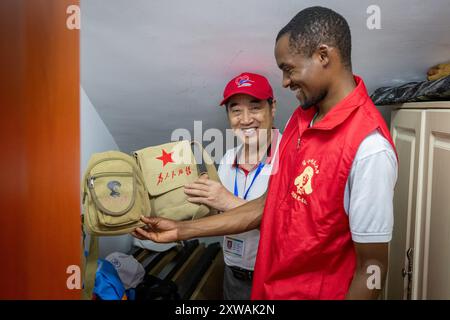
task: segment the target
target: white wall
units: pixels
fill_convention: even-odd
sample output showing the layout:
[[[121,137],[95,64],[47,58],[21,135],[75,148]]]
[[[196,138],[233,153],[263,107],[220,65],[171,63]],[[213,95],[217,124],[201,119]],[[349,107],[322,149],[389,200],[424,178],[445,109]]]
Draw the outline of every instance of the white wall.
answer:
[[[90,157],[93,153],[111,150],[119,150],[119,147],[113,137],[96,110],[83,88],[81,86],[81,174],[82,177],[87,166]],[[133,238],[129,235],[123,235],[125,236],[103,237],[100,238],[99,257],[104,258],[110,253],[117,251],[125,253],[129,252],[133,243]],[[218,242],[222,243],[222,237],[211,237],[209,238],[200,238],[199,241],[208,244]],[[159,246],[154,244],[154,249],[158,251]]]
[[[118,146],[105,124],[98,114],[83,88],[79,91],[81,92],[81,174],[83,174],[92,153],[93,153],[111,150],[119,150]]]
[[[82,177],[87,166],[90,156],[94,153],[112,150],[119,150],[118,146],[110,132],[97,112],[83,88],[81,87],[80,91],[81,93],[81,158],[81,170],[80,175]],[[99,258],[103,258],[110,253],[116,251],[128,253],[132,244],[132,237],[128,235],[123,236],[105,237],[100,238]]]

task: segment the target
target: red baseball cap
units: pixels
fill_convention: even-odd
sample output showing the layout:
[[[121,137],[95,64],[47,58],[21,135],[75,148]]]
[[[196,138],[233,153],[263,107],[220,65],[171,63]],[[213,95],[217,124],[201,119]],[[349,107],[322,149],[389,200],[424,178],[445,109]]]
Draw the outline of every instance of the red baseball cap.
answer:
[[[236,94],[247,94],[261,100],[265,100],[270,98],[274,98],[273,94],[273,90],[267,79],[264,76],[257,74],[245,72],[246,73],[242,73],[231,80],[225,87],[223,95],[223,99],[220,105],[224,105],[228,100],[232,96]]]

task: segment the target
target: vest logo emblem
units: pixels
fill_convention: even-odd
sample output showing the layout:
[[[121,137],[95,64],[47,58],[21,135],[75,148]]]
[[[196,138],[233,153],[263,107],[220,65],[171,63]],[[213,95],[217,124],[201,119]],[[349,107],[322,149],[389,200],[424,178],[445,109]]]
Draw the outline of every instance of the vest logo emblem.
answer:
[[[302,160],[302,166],[303,170],[301,174],[294,179],[294,189],[291,193],[292,197],[297,200],[307,205],[308,203],[305,197],[309,195],[313,192],[312,184],[313,176],[320,173],[319,169],[319,165],[318,165],[316,160],[312,159],[309,160]]]

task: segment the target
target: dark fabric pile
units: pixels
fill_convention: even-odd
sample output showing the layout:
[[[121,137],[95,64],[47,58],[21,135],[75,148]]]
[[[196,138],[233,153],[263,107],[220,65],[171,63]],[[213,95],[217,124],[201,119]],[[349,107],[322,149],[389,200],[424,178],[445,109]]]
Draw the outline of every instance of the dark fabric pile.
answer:
[[[449,76],[433,81],[412,82],[396,87],[382,87],[375,90],[371,96],[372,101],[377,105],[383,105],[396,104],[408,102],[431,101],[435,101],[450,100],[450,76]]]

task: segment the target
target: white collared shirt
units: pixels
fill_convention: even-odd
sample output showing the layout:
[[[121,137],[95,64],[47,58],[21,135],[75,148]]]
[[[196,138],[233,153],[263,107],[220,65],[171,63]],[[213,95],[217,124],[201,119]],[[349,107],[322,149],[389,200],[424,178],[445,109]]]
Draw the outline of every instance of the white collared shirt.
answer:
[[[219,178],[226,189],[234,194],[235,178],[237,183],[239,197],[244,199],[244,195],[248,190],[247,201],[253,200],[262,196],[266,191],[275,160],[276,162],[278,149],[281,138],[281,134],[279,133],[276,143],[272,142],[271,150],[272,156],[265,163],[260,173],[249,190],[248,189],[256,173],[255,168],[246,175],[241,168],[235,166],[235,161],[237,156],[243,145],[241,145],[235,148],[228,150],[222,159],[218,169]],[[229,266],[235,266],[249,270],[254,270],[254,268],[259,241],[260,233],[259,229],[255,229],[244,233],[234,235],[224,236],[223,249],[225,263]]]

